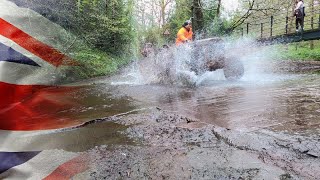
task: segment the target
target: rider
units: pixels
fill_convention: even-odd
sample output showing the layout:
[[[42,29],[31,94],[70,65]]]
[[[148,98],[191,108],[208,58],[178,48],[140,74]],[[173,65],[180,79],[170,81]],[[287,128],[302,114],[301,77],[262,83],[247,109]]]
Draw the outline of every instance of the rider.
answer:
[[[185,43],[189,41],[192,41],[192,34],[193,36],[192,28],[192,24],[190,20],[186,20],[182,26],[182,28],[178,31],[176,41],[176,45],[179,45]]]

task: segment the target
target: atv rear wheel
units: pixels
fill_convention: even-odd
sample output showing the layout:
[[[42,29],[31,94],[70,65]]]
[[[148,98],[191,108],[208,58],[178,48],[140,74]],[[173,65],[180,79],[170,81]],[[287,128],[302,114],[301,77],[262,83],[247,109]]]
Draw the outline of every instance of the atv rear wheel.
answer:
[[[225,78],[229,80],[237,80],[241,78],[243,76],[244,72],[244,66],[242,62],[238,60],[232,59],[230,59],[225,62],[225,65],[223,69]]]

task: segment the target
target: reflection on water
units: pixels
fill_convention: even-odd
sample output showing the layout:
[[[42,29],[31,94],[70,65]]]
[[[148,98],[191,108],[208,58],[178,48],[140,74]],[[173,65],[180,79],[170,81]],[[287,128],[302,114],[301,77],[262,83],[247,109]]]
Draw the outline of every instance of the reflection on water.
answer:
[[[134,145],[134,142],[121,133],[119,133],[128,127],[112,122],[101,122],[103,123],[90,124],[81,128],[59,131],[44,132],[40,131],[32,132],[20,132],[14,135],[11,135],[3,139],[5,144],[2,144],[2,148],[8,146],[13,149],[19,149],[23,148],[24,151],[30,151],[39,150],[39,151],[51,149],[62,149],[66,151],[77,152],[82,152],[93,148],[97,146],[106,145],[129,145]],[[0,132],[2,136],[6,133]],[[26,144],[22,147],[20,146]]]
[[[320,128],[320,96],[319,79],[317,75],[266,75],[266,77],[273,77],[268,80],[268,78],[257,81],[243,80],[234,82],[222,80],[208,79],[200,86],[195,88],[182,87],[158,85],[117,85],[109,89],[109,93],[118,98],[125,98],[127,102],[136,108],[160,107],[162,109],[198,119],[202,121],[224,127],[245,131],[252,131],[263,128],[284,131],[306,133],[307,131],[313,133],[318,133]],[[110,112],[119,111],[122,105],[117,105],[116,108],[104,108]],[[105,82],[95,87],[105,88],[110,86],[109,82]]]
[[[77,91],[72,92],[72,94],[67,94],[68,98],[71,98],[75,105],[71,108],[58,112],[59,116],[62,116],[74,119],[78,119],[78,121],[83,122],[100,118],[107,117],[131,111],[135,109],[134,101],[131,97],[125,96],[117,96],[118,92],[118,89],[111,87],[100,86],[94,85],[89,86],[85,86],[81,88]]]
[[[57,113],[59,116],[76,119],[80,122],[111,116],[143,108],[158,107],[165,110],[187,116],[208,123],[214,124],[220,126],[243,131],[253,131],[264,128],[280,131],[295,133],[308,133],[319,134],[320,126],[320,80],[317,75],[270,75],[266,74],[264,78],[251,81],[247,79],[243,79],[239,81],[233,81],[219,80],[207,78],[199,87],[192,88],[188,87],[161,85],[139,85],[126,83],[122,84],[112,85],[113,79],[98,81],[91,85],[87,85],[77,91],[72,93],[71,96],[76,105],[70,109],[66,109]]]
[[[271,82],[266,79],[258,81],[251,81],[247,80],[235,81],[218,80],[208,78],[203,82],[201,86],[191,88],[178,86],[154,85],[136,85],[125,83],[126,84],[111,85],[112,80],[104,81],[96,81],[94,84],[82,86],[62,96],[51,97],[73,102],[73,106],[59,111],[52,111],[56,117],[62,117],[57,119],[56,123],[61,124],[67,124],[71,120],[81,124],[88,121],[100,118],[112,116],[140,109],[147,108],[158,107],[165,110],[219,126],[242,131],[255,131],[261,129],[266,129],[288,133],[293,133],[301,135],[316,136],[320,135],[320,80],[317,75],[283,75],[277,79],[273,78]],[[126,128],[126,127],[106,122],[104,123],[92,124],[79,129],[45,135],[41,134],[32,136],[29,138],[39,138],[38,142],[44,142],[31,147],[38,147],[42,144],[40,149],[61,148],[70,151],[81,151],[92,148],[97,145],[105,144],[130,143],[126,138],[121,136],[118,132]],[[19,144],[19,140],[24,141],[26,137],[23,139],[12,139],[13,144]]]

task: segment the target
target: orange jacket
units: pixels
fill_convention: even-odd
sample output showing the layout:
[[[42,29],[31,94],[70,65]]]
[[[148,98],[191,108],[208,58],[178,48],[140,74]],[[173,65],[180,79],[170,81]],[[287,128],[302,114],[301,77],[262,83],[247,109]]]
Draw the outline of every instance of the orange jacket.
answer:
[[[178,31],[176,41],[176,45],[177,45],[181,44],[185,42],[185,40],[190,40],[191,42],[193,33],[192,30],[192,29],[191,27],[189,31],[184,27],[183,27]]]

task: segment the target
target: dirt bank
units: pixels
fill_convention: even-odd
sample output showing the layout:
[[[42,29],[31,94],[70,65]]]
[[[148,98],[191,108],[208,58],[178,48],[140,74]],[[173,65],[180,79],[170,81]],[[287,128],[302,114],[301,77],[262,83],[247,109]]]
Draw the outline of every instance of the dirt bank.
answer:
[[[320,150],[319,139],[307,139],[303,137],[297,137],[290,135],[278,134],[264,130],[247,133],[244,133],[213,126],[213,125],[195,121],[189,118],[163,111],[158,108],[140,113],[106,119],[106,121],[112,121],[129,127],[121,132],[132,139],[137,145],[107,145],[96,147],[90,150],[91,160],[91,169],[88,173],[90,179],[317,179],[320,175],[320,160],[319,162]]]
[[[291,61],[287,60],[289,61],[277,61],[272,63],[273,65],[273,71],[278,72],[297,72],[306,73],[311,72],[320,71],[320,61]]]

